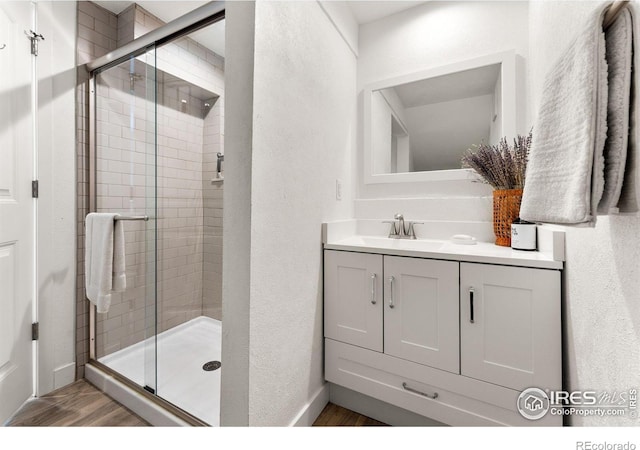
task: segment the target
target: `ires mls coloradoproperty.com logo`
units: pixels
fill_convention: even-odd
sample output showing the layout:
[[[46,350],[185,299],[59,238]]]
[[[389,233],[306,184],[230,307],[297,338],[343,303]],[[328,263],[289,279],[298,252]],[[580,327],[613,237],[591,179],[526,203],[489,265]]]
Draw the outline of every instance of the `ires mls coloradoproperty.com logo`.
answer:
[[[637,418],[637,388],[631,388],[624,391],[603,392],[591,391],[559,391],[545,390],[535,387],[530,387],[521,392],[517,400],[517,409],[524,418],[537,421],[548,414],[557,415],[604,416],[627,416],[633,419]]]

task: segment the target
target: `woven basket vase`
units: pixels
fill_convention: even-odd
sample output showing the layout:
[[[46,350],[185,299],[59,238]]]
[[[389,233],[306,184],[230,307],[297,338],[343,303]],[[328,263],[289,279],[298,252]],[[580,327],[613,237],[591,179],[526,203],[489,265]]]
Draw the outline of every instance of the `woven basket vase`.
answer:
[[[519,217],[520,208],[523,190],[521,189],[509,189],[505,190],[493,190],[493,222],[494,232],[496,239],[495,244],[501,246],[511,246],[511,225],[514,220]]]

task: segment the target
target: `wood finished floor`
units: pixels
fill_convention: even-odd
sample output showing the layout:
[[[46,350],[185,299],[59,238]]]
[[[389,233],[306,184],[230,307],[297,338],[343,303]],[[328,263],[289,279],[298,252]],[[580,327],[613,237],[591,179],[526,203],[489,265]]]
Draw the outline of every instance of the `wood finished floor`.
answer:
[[[387,426],[386,424],[331,403],[329,403],[318,417],[312,426]]]
[[[147,422],[106,395],[85,380],[78,380],[72,384],[41,397],[28,401],[10,420],[6,426],[27,426],[31,427],[46,426],[99,426],[112,427],[121,426],[126,427],[149,426]]]
[[[81,426],[110,427],[121,426],[125,427],[150,426],[147,422],[106,395],[85,380],[78,380],[70,385],[46,395],[28,402],[8,421],[7,426],[26,426],[31,427],[48,426],[52,427],[61,426]],[[386,424],[333,404],[329,402],[312,426],[386,426]]]

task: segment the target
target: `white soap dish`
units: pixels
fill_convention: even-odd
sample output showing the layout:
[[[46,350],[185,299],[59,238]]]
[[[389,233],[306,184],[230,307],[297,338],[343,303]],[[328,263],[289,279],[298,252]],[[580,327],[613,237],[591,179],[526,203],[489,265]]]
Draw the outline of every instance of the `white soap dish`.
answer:
[[[459,234],[460,235],[455,235],[450,238],[450,241],[455,244],[462,245],[476,245],[477,241],[475,237],[469,235]]]

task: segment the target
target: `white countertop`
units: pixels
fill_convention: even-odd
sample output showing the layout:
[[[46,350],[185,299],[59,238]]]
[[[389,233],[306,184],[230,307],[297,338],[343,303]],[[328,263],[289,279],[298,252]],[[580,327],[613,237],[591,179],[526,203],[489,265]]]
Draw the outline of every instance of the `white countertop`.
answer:
[[[325,233],[324,249],[413,257],[469,262],[516,266],[559,270],[563,268],[563,258],[548,251],[520,251],[486,242],[478,242],[474,245],[464,245],[453,243],[448,240],[426,239],[418,239],[414,240],[389,238],[382,236],[374,236],[339,232],[341,233]]]

